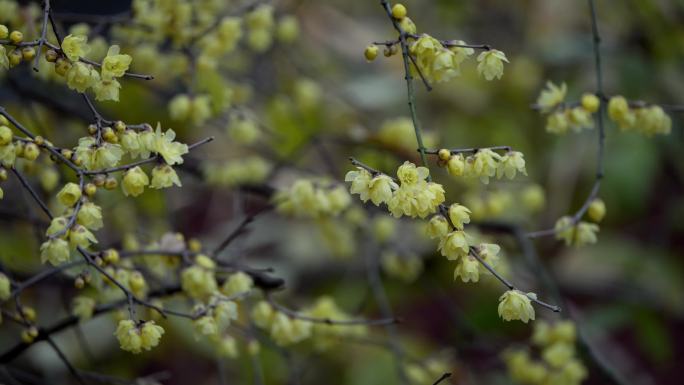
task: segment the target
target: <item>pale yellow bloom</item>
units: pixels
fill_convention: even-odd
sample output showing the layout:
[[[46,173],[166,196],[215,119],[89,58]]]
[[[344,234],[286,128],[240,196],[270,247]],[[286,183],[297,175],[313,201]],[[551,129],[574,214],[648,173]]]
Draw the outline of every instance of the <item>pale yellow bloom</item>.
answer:
[[[552,111],[553,109],[564,101],[567,91],[567,85],[563,82],[560,87],[549,81],[546,84],[546,89],[542,90],[536,102],[542,112],[546,113]]]
[[[80,93],[84,93],[87,89],[91,87],[100,80],[99,74],[91,65],[81,62],[77,62],[72,64],[72,65],[66,74],[67,85],[70,89],[75,90]]]
[[[69,244],[64,239],[58,238],[56,239],[50,239],[42,244],[40,249],[41,253],[41,263],[48,261],[53,265],[56,266],[69,260],[70,258]]]
[[[511,151],[501,157],[497,169],[497,178],[500,178],[505,175],[509,179],[513,179],[518,171],[519,172],[526,176],[527,174],[525,166],[525,161],[521,152],[515,151]]]
[[[454,271],[454,281],[460,276],[463,282],[478,282],[479,278],[479,262],[473,257],[468,255],[458,260],[457,265]]]
[[[398,186],[389,176],[383,175],[378,175],[371,180],[368,185],[368,190],[370,199],[375,205],[379,205],[382,203],[387,203],[391,199],[393,194],[393,190],[397,190]]]
[[[530,298],[536,298],[535,293],[529,293],[525,294],[517,290],[509,290],[502,295],[499,300],[498,313],[505,321],[520,320],[526,323],[530,320],[535,320],[535,312]]]
[[[174,185],[181,187],[182,185],[178,176],[176,172],[172,167],[167,164],[162,164],[154,167],[152,171],[152,180],[150,186],[150,188],[158,189],[170,187]]]
[[[86,55],[90,51],[90,47],[87,44],[87,36],[83,35],[74,35],[70,34],[64,38],[61,44],[62,50],[69,60],[76,61],[80,58]]]
[[[438,248],[442,255],[451,260],[456,260],[469,254],[469,245],[468,238],[465,232],[458,230],[451,232],[441,239]]]
[[[149,184],[149,178],[142,169],[138,166],[135,167],[125,172],[122,182],[122,188],[124,195],[136,197],[144,192],[144,188]]]
[[[78,213],[77,218],[77,223],[82,225],[89,229],[97,230],[103,227],[102,215],[101,208],[92,202],[86,202],[82,204],[81,208]]]
[[[449,225],[447,220],[444,216],[440,215],[434,215],[430,220],[428,226],[428,233],[431,238],[440,238],[445,236],[449,231]]]
[[[498,50],[492,49],[493,50],[483,51],[477,58],[478,63],[477,70],[479,74],[489,81],[493,80],[495,78],[499,79],[503,76],[504,67],[503,62],[509,62],[504,53]]]
[[[132,56],[125,54],[120,54],[120,47],[117,45],[112,45],[109,49],[106,56],[102,62],[101,72],[103,80],[112,80],[117,77],[122,77],[128,69],[132,61]]]
[[[58,201],[63,205],[69,207],[74,206],[80,199],[82,195],[81,188],[76,183],[69,182],[63,187],[57,195]]]
[[[466,207],[462,205],[455,203],[449,206],[448,214],[451,221],[455,228],[459,230],[463,230],[465,224],[470,223],[470,217],[471,211]]]

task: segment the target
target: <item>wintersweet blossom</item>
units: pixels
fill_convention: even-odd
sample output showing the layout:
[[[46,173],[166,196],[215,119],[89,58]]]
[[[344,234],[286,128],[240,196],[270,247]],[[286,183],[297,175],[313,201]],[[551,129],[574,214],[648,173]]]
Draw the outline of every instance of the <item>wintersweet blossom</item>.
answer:
[[[525,294],[517,290],[508,290],[499,299],[498,313],[505,321],[520,320],[526,323],[530,320],[535,320],[535,312],[531,302],[531,298],[536,299],[536,294],[530,293]]]

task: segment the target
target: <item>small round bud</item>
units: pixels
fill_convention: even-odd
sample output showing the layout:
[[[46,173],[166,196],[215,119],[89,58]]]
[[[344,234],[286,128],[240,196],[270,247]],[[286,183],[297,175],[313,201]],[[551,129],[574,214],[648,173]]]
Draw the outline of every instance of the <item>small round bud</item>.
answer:
[[[66,149],[62,149],[61,152],[62,156],[66,158],[67,159],[71,159],[74,154],[72,150]]]
[[[194,238],[193,238],[188,241],[188,247],[190,251],[195,252],[199,252],[202,250],[202,246],[200,241],[198,239]]]
[[[106,178],[104,186],[106,190],[111,190],[115,189],[118,185],[118,183],[117,179],[111,176]]]
[[[73,164],[80,167],[83,163],[82,159],[79,157],[74,153],[72,156],[71,160]]]
[[[86,270],[82,272],[81,275],[85,281],[86,283],[90,283],[92,279],[92,277],[91,273],[87,270]]]
[[[85,284],[85,280],[80,276],[78,276],[74,281],[74,287],[78,289],[80,289],[84,288]]]
[[[95,184],[91,183],[87,183],[85,186],[84,191],[86,195],[90,197],[94,196],[97,190],[97,188]]]
[[[45,139],[41,136],[39,135],[34,137],[33,141],[36,145],[41,146],[45,144]]]
[[[35,58],[36,54],[35,48],[31,47],[24,47],[21,51],[23,59],[26,61],[30,61]]]
[[[8,55],[9,62],[11,67],[13,67],[19,64],[20,64],[23,59],[23,55],[19,49],[13,49]]]
[[[9,35],[9,31],[7,26],[3,24],[0,24],[0,39],[6,39]]]
[[[14,44],[18,44],[22,42],[23,40],[23,33],[19,31],[15,30],[9,34],[9,40]]]
[[[15,156],[18,157],[23,157],[24,151],[24,146],[25,148],[24,142],[18,141],[14,143],[15,151]]]
[[[104,186],[106,177],[102,174],[97,174],[93,179],[93,183],[94,183],[96,187],[102,187]]]
[[[0,116],[0,125],[8,125],[9,123],[9,122],[5,116],[1,115]]]
[[[600,100],[596,95],[587,93],[582,96],[581,100],[581,104],[583,108],[587,111],[591,113],[593,113],[597,111],[600,105]]]
[[[56,60],[55,65],[55,71],[58,75],[63,76],[65,76],[68,71],[71,67],[71,63],[66,59],[62,57],[60,57]]]
[[[389,45],[391,46],[386,46],[383,52],[384,56],[386,57],[390,57],[398,53],[398,49],[397,45]]]
[[[605,204],[601,198],[595,198],[591,203],[588,209],[588,215],[591,220],[598,223],[603,219],[606,213],[606,208]]]
[[[95,124],[91,124],[88,126],[88,130],[89,134],[93,135],[97,133],[97,126]]]
[[[34,309],[31,307],[25,306],[21,308],[21,312],[23,316],[27,321],[31,322],[35,321],[36,317],[36,313]]]
[[[104,261],[101,257],[97,256],[96,255],[93,259],[96,265],[102,267],[104,265]]]
[[[50,49],[46,51],[45,56],[46,61],[54,63],[55,62],[56,62],[59,57],[59,54],[54,50],[52,49]]]
[[[365,59],[369,62],[375,60],[377,56],[378,52],[378,47],[374,45],[371,45],[367,46],[364,52]]]
[[[407,16],[407,10],[405,6],[399,3],[396,3],[392,8],[392,16],[396,19],[400,20]]]
[[[108,249],[103,252],[103,258],[106,262],[110,264],[114,264],[118,262],[120,259],[119,253],[114,249]]]
[[[28,329],[24,329],[21,333],[21,337],[22,341],[28,344],[32,343],[35,338],[36,337],[32,336],[31,330],[30,328]]]
[[[102,132],[102,136],[104,140],[110,143],[115,143],[119,140],[118,139],[111,127],[104,127]]]
[[[116,121],[114,125],[114,129],[118,132],[122,132],[125,131],[126,127],[125,123],[122,121]]]
[[[40,150],[38,146],[34,143],[27,143],[24,148],[23,155],[24,158],[30,161],[37,159],[40,154]]]
[[[0,181],[6,181],[8,178],[8,173],[6,169],[1,167],[0,168]]]
[[[440,160],[444,161],[448,161],[449,160],[451,156],[451,152],[447,149],[440,149],[438,152],[438,156]]]
[[[12,141],[13,135],[12,130],[8,127],[4,125],[0,125],[0,145],[2,146],[6,145]]]

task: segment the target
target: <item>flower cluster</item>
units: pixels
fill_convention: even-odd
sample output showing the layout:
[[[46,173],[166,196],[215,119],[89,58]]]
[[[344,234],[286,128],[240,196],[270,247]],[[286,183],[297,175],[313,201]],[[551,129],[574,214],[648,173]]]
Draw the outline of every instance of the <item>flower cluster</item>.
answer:
[[[554,326],[544,321],[535,322],[532,342],[540,351],[541,360],[532,358],[528,349],[516,349],[507,351],[502,355],[508,371],[512,379],[520,384],[531,385],[558,384],[579,385],[587,376],[587,370],[581,361],[577,358],[575,349],[576,331],[574,323],[570,321],[559,321]]]
[[[251,315],[252,319],[257,326],[263,329],[270,331],[270,335],[277,344],[284,346],[295,344],[304,340],[310,337],[312,332],[312,323],[308,321],[291,317],[273,308],[268,302],[261,301],[254,306]]]
[[[205,300],[213,295],[217,292],[218,287],[214,273],[216,267],[214,261],[205,255],[198,255],[195,259],[195,263],[191,266],[184,269],[181,273],[181,285],[184,292],[193,299],[201,300]]]
[[[238,319],[238,306],[235,302],[219,297],[212,297],[206,306],[201,304],[195,306],[193,313],[199,315],[193,322],[195,330],[198,336],[202,336],[207,338],[211,341],[218,342],[222,341],[220,337],[226,330],[230,326],[231,322]],[[220,343],[217,347],[220,347]]]
[[[578,132],[584,129],[592,129],[594,126],[594,121],[593,114],[598,111],[600,104],[600,100],[596,95],[587,93],[583,95],[579,106],[570,106],[565,103],[565,99],[567,92],[567,87],[564,82],[560,87],[549,81],[546,85],[546,89],[542,90],[537,100],[537,106],[543,114],[548,114],[546,126],[547,132],[557,134],[563,134],[570,130]]]
[[[509,179],[513,179],[518,172],[527,175],[525,164],[524,155],[520,152],[511,150],[502,155],[500,155],[489,148],[477,149],[472,155],[465,156],[461,153],[452,154],[449,150],[443,149],[438,152],[440,163],[445,166],[449,174],[453,176],[476,177],[480,179],[482,183],[488,184],[490,178],[495,177],[499,179],[504,176]]]
[[[635,131],[648,136],[652,136],[658,134],[666,135],[670,134],[672,123],[671,119],[665,112],[662,107],[655,105],[648,106],[642,105],[631,107],[626,99],[621,96],[613,96],[608,103],[608,115],[611,120],[617,124],[621,131]]]
[[[408,34],[407,37],[411,39],[408,45],[409,54],[415,59],[410,62],[412,71],[418,72],[428,80],[432,82],[447,82],[461,75],[460,65],[467,59],[475,53],[474,49],[462,40],[441,41],[425,33],[416,36],[416,27],[412,20],[407,16],[407,8],[401,4],[396,4],[392,9],[392,16],[397,22],[402,31]],[[504,66],[503,62],[509,62],[504,53],[498,50],[487,47],[482,47],[483,51],[477,58],[477,68],[478,74],[488,80],[499,79],[503,76]],[[378,45],[373,44],[366,47],[364,54],[366,60],[371,61],[377,57]],[[392,56],[398,52],[397,46],[401,41],[397,41],[385,43],[385,56]]]
[[[567,246],[572,245],[578,247],[583,245],[596,243],[597,239],[596,233],[600,230],[597,224],[580,221],[576,223],[571,216],[564,216],[559,218],[555,225],[556,239],[563,240]]]
[[[118,324],[117,328],[114,334],[118,339],[121,349],[136,354],[140,353],[143,350],[150,350],[159,344],[161,338],[165,331],[161,326],[156,325],[154,321],[149,321],[138,324],[132,320],[121,320]]]
[[[329,216],[336,216],[349,206],[351,200],[349,194],[343,186],[337,185],[322,186],[309,179],[299,179],[287,190],[278,191],[275,195],[273,199],[278,211],[283,214],[306,218],[319,218]]]
[[[351,194],[359,194],[362,201],[366,202],[370,199],[376,206],[385,203],[392,214],[398,218],[405,215],[413,218],[418,217],[423,218],[435,212],[440,204],[445,200],[443,187],[439,184],[427,181],[429,170],[424,167],[418,167],[407,161],[397,169],[398,184],[389,176],[382,174],[373,175],[365,169],[359,166],[357,171],[351,171],[346,174],[345,181],[351,182]]]

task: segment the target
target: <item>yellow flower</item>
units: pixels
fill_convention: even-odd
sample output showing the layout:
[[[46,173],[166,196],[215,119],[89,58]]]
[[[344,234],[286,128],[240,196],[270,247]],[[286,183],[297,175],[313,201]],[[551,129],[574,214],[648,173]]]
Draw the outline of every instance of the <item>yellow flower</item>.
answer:
[[[609,100],[608,109],[608,115],[610,119],[617,123],[621,130],[626,130],[632,128],[636,122],[636,117],[634,113],[630,108],[627,101],[624,97],[620,96],[614,96]]]
[[[274,311],[270,304],[265,301],[261,301],[256,304],[252,310],[251,314],[251,318],[257,326],[263,329],[269,328],[273,320]]]
[[[398,186],[389,176],[383,175],[378,175],[371,180],[368,185],[369,195],[370,199],[375,205],[379,205],[382,203],[387,203],[392,198],[393,190],[397,190]]]
[[[213,312],[214,319],[219,330],[223,331],[230,325],[231,321],[238,319],[238,311],[236,302],[223,300],[216,305]]]
[[[182,271],[181,276],[181,286],[184,292],[188,294],[192,298],[200,300],[205,299],[216,292],[217,286],[213,271],[198,265],[194,265]]]
[[[449,225],[447,220],[444,216],[440,215],[434,215],[430,220],[428,226],[428,233],[431,239],[437,238],[441,238],[445,236],[449,231]]]
[[[446,82],[460,75],[460,69],[457,62],[456,56],[450,49],[442,48],[437,54],[431,64],[430,79],[436,82]]]
[[[91,65],[80,62],[75,62],[69,69],[66,74],[67,86],[71,89],[75,90],[81,94],[100,80],[99,74]]]
[[[368,46],[367,46],[364,52],[364,56],[368,62],[374,61],[377,56],[379,48],[375,45],[370,45]]]
[[[101,208],[92,202],[85,202],[81,207],[78,213],[77,218],[77,223],[82,225],[89,229],[97,230],[103,227]]]
[[[466,207],[462,205],[454,203],[449,207],[448,214],[451,221],[455,228],[459,230],[463,230],[464,224],[470,223],[470,217],[471,211]]]
[[[101,70],[102,78],[106,80],[113,80],[113,78],[123,76],[128,69],[132,61],[132,56],[125,54],[120,54],[120,47],[117,45],[112,45],[108,50],[107,55],[103,60]]]
[[[159,344],[161,338],[165,331],[160,325],[156,325],[154,321],[146,321],[140,329],[141,347],[146,350],[150,350],[155,347]]]
[[[141,352],[142,344],[142,339],[140,333],[140,331],[133,320],[120,320],[114,334],[118,339],[121,349],[136,354]]]
[[[13,134],[11,129],[8,127],[4,125],[0,125],[0,146],[4,146],[11,143],[13,138]]]
[[[41,263],[48,261],[53,265],[56,266],[60,264],[69,260],[70,258],[69,244],[63,239],[59,238],[55,239],[50,239],[42,244],[40,249],[41,251]]]
[[[458,260],[457,265],[454,271],[454,281],[460,276],[463,282],[478,282],[479,278],[479,262],[473,257],[468,255]]]
[[[89,247],[93,243],[98,243],[96,238],[87,228],[80,224],[76,224],[70,229],[69,234],[69,242],[71,247],[74,248],[78,247],[85,248]]]
[[[525,161],[521,152],[514,151],[510,151],[501,158],[497,170],[497,178],[501,178],[504,174],[508,179],[513,179],[518,171],[519,172],[526,176],[527,174],[525,167]]]
[[[651,107],[640,108],[636,110],[636,126],[640,132],[648,136],[651,136],[655,134],[661,134],[668,135],[671,131],[671,119],[660,106],[649,106]]]
[[[370,199],[370,195],[369,186],[372,178],[370,173],[366,170],[362,168],[358,167],[358,171],[349,171],[345,176],[345,182],[351,182],[350,192],[353,194],[359,194],[360,199],[364,202],[368,201]]]
[[[92,86],[95,93],[96,100],[101,101],[119,101],[119,90],[121,87],[120,83],[115,79],[104,79],[97,82]]]
[[[182,155],[188,153],[188,145],[178,142],[174,142],[175,137],[175,133],[172,129],[168,129],[165,133],[162,133],[160,124],[158,122],[151,150],[161,155],[167,164],[171,165],[183,163]]]
[[[545,348],[542,352],[542,357],[544,361],[554,368],[560,368],[564,366],[574,356],[575,352],[573,346],[567,343],[561,342],[556,342],[551,345]]]
[[[489,182],[489,178],[495,176],[498,168],[497,162],[501,159],[500,155],[489,149],[485,148],[478,151],[473,155],[468,158],[466,165],[466,171],[469,176],[480,178],[481,182],[486,184]]]
[[[486,243],[481,243],[477,248],[477,252],[481,259],[486,263],[493,268],[496,267],[499,262],[500,256],[498,255],[501,249],[499,245]],[[482,264],[480,267],[480,271],[484,273],[490,273]]]
[[[84,321],[88,320],[92,317],[94,309],[96,304],[95,300],[89,297],[83,296],[75,296],[72,301],[72,312],[75,316],[79,317],[80,321]]]
[[[217,335],[219,331],[216,322],[214,318],[210,316],[202,316],[193,322],[196,332],[201,335],[210,337]]]
[[[602,199],[598,198],[594,198],[588,208],[587,213],[589,217],[595,222],[600,222],[604,217],[606,213],[606,208],[605,204]]]
[[[451,42],[456,45],[453,45],[448,48],[448,49],[455,54],[453,59],[456,66],[460,65],[464,61],[470,56],[474,54],[474,49],[469,47],[460,47],[457,45],[466,45],[466,42],[460,40],[456,40]]]
[[[69,182],[63,187],[57,195],[57,198],[60,203],[65,206],[68,207],[74,206],[80,199],[82,195],[81,188],[76,183]]]
[[[135,167],[125,172],[122,182],[122,188],[124,195],[129,196],[137,197],[144,192],[144,188],[149,184],[149,178],[142,169],[138,166]]]
[[[11,291],[11,287],[9,278],[4,274],[0,272],[0,301],[4,301],[6,300],[10,297]]]
[[[569,126],[569,121],[564,111],[559,111],[551,114],[547,117],[546,130],[547,132],[557,134],[564,134],[568,130]]]
[[[150,188],[158,189],[170,187],[174,185],[181,187],[182,185],[177,174],[173,168],[167,164],[155,166],[152,171],[152,180],[150,186]]]
[[[247,274],[243,272],[236,272],[228,277],[224,283],[221,288],[221,292],[225,295],[230,297],[241,293],[245,293],[249,291],[253,288],[253,281],[251,277]]]
[[[425,167],[417,167],[411,162],[406,161],[403,165],[398,168],[397,172],[397,176],[402,186],[412,186],[417,184],[427,178],[429,174],[429,170]]]
[[[549,80],[546,84],[547,88],[542,91],[537,100],[537,104],[542,112],[545,113],[552,111],[553,109],[564,101],[567,91],[567,85],[564,83],[559,87],[551,82]]]
[[[599,230],[598,225],[581,221],[578,223],[573,225],[573,221],[571,217],[567,216],[563,216],[555,223],[556,239],[564,240],[566,245],[568,246],[572,245],[577,247],[592,243],[596,243],[597,239],[596,234]]]
[[[124,151],[119,144],[103,143],[102,145],[94,149],[90,154],[89,167],[93,169],[106,169],[118,165],[124,153]]]
[[[133,130],[127,130],[120,134],[119,140],[123,149],[133,158],[140,156],[142,151],[142,145],[139,139],[139,134]]]
[[[586,110],[591,113],[598,111],[601,102],[600,100],[596,95],[588,93],[586,93],[582,95],[581,102],[582,107]]]
[[[6,50],[4,46],[0,45],[0,68],[4,68],[6,70],[10,68],[10,64],[7,55]]]
[[[485,51],[480,54],[477,59],[478,63],[477,70],[480,75],[485,77],[486,80],[490,81],[495,78],[499,79],[503,76],[504,67],[503,62],[509,62],[504,53],[498,50],[493,49],[491,50]]]
[[[502,295],[499,300],[498,313],[505,321],[520,320],[526,323],[530,320],[535,320],[535,312],[530,298],[536,298],[535,293],[529,293],[525,294],[517,290],[509,290]]]
[[[456,260],[469,254],[469,245],[468,238],[465,232],[457,230],[448,234],[440,240],[438,249],[444,257],[450,260]]]
[[[46,232],[46,236],[51,236],[58,233],[62,232],[65,228],[68,223],[68,218],[64,216],[59,216],[61,217],[54,217],[51,221],[50,225],[47,229]]]
[[[447,170],[450,175],[455,176],[460,176],[464,175],[465,170],[466,166],[465,159],[462,154],[458,154],[450,157],[447,163]]]
[[[399,21],[399,25],[401,29],[405,32],[409,34],[414,34],[418,31],[417,30],[415,23],[408,17],[404,17]]]
[[[76,61],[80,58],[86,55],[90,50],[90,48],[87,44],[87,36],[81,35],[72,35],[70,34],[64,38],[61,44],[62,49],[67,58],[72,61]]]
[[[188,95],[183,94],[173,97],[169,103],[169,112],[172,120],[183,120],[187,119],[190,114],[192,108],[192,104],[191,100]]]
[[[579,131],[583,128],[591,129],[595,125],[591,114],[586,110],[582,107],[575,107],[566,111],[571,127],[575,131]]]

